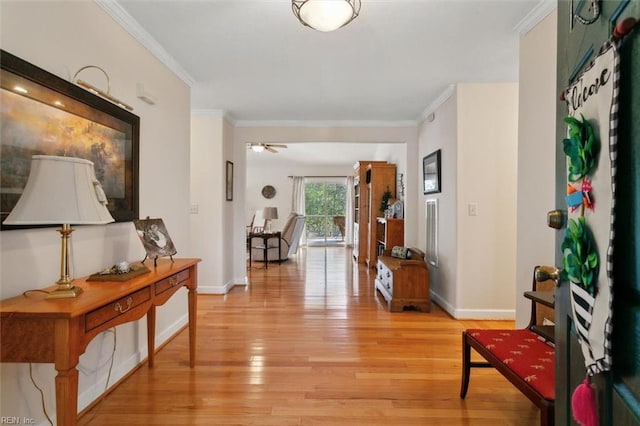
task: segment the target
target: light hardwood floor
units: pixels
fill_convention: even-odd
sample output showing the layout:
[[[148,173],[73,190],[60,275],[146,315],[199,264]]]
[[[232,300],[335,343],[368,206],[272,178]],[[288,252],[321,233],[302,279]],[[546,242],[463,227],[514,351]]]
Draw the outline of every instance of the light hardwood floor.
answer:
[[[469,393],[464,401],[459,398],[461,359],[461,331],[468,327],[513,328],[511,321],[455,321],[434,304],[431,313],[410,312],[388,313],[382,299],[373,289],[374,271],[352,263],[350,251],[340,248],[319,248],[300,249],[298,255],[281,265],[271,264],[267,270],[257,263],[248,272],[250,286],[236,287],[226,295],[199,295],[197,366],[191,370],[188,365],[188,336],[185,329],[158,352],[154,369],[142,366],[91,409],[80,417],[79,425],[351,425],[355,426],[388,425],[539,425],[539,410],[493,369],[476,369],[472,372]]]

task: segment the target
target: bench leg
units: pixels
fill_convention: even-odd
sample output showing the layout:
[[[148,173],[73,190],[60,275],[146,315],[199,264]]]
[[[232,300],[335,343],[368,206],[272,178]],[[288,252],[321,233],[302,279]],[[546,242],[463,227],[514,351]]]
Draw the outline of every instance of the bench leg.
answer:
[[[460,399],[465,399],[468,389],[470,375],[470,371],[471,367],[470,362],[471,347],[466,340],[466,333],[464,330],[462,333],[462,377],[460,393]]]
[[[553,426],[555,422],[554,413],[555,412],[554,408],[554,404],[543,405],[540,409],[540,426]]]

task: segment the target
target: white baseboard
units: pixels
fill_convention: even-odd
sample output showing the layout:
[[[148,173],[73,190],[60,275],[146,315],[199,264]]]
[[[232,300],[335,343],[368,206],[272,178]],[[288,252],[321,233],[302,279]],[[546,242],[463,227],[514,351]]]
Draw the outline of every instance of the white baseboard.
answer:
[[[515,320],[515,309],[504,310],[496,309],[458,309],[450,304],[436,293],[432,291],[430,291],[432,301],[441,307],[446,312],[454,318],[459,320],[464,319],[487,320]]]
[[[246,277],[242,279],[235,279],[222,285],[204,285],[198,284],[198,294],[226,294],[235,286],[246,286],[248,281]]]

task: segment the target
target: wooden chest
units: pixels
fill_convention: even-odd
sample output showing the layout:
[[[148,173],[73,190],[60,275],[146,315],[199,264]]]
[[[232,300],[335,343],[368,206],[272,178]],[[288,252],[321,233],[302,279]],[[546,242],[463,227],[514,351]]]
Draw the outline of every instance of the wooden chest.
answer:
[[[411,258],[407,259],[396,258],[390,256],[390,250],[386,250],[383,256],[378,257],[375,287],[387,301],[389,312],[399,312],[409,308],[425,312],[430,312],[430,299],[429,274],[427,266],[424,260],[424,253],[418,249],[410,248]]]

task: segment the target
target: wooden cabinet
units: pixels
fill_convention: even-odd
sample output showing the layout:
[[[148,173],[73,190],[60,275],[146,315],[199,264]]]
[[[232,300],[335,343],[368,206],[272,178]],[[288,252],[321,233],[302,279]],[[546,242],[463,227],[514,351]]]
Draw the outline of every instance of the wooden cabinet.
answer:
[[[404,246],[404,219],[385,218],[377,217],[376,234],[377,250],[378,256],[382,255],[385,250],[390,250],[395,246]]]
[[[359,161],[354,166],[354,203],[353,254],[354,260],[360,263],[364,263],[368,252],[368,220],[369,204],[367,185],[368,166],[371,164],[386,164],[386,161]]]
[[[366,224],[360,223],[361,228],[364,224],[367,228],[367,251],[365,261],[368,267],[372,268],[376,266],[378,254],[378,244],[376,236],[377,224],[377,218],[384,216],[384,211],[380,209],[384,192],[388,190],[391,194],[391,198],[395,198],[396,190],[396,168],[395,164],[387,163],[372,163],[367,166],[367,171],[365,176],[366,182],[366,197],[367,201],[366,212]],[[362,246],[363,240],[360,241]]]
[[[377,261],[377,273],[375,281],[375,289],[381,293],[387,303],[389,311],[394,312],[402,311],[406,308],[411,308],[426,312],[430,312],[430,290],[428,269],[424,259],[424,253],[413,247],[410,251],[410,259],[395,258],[388,255],[390,250],[385,251],[384,255],[380,256]]]

